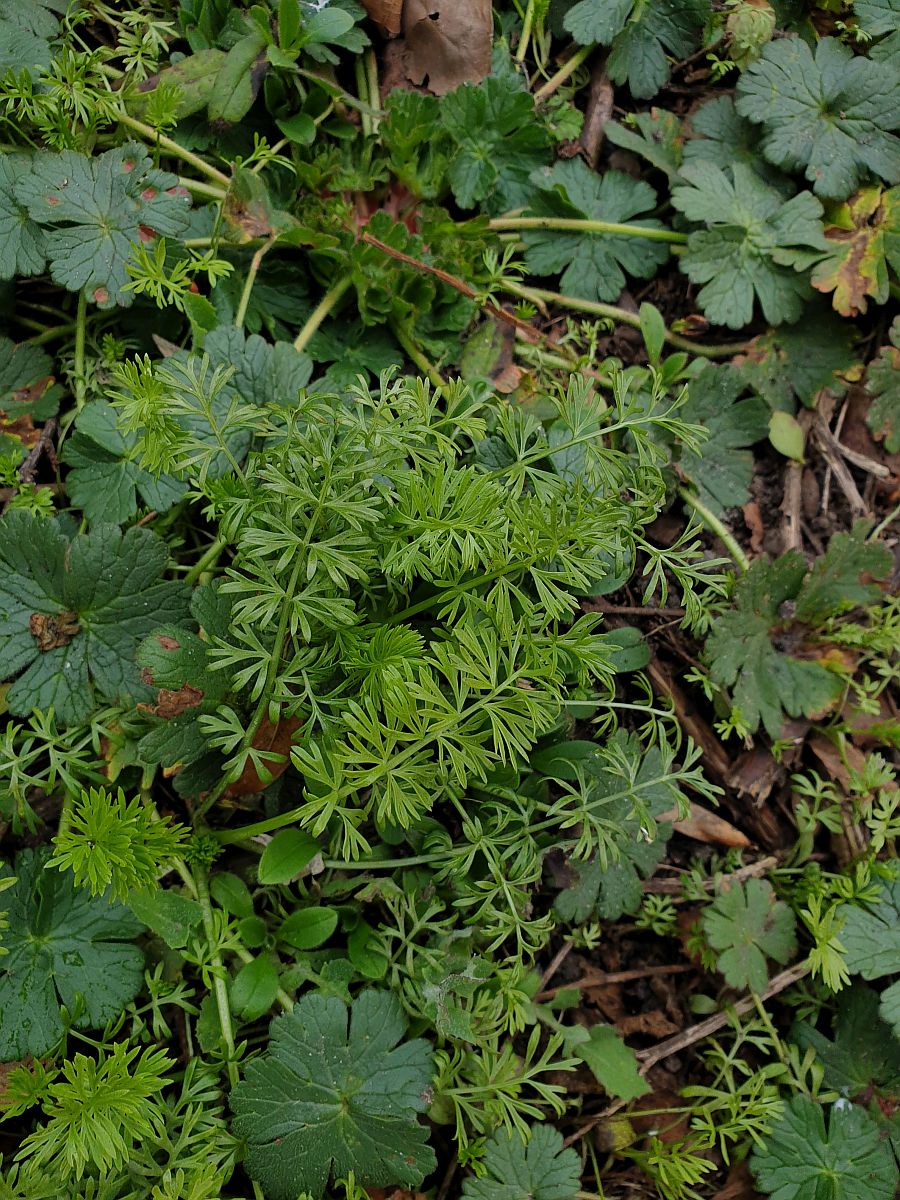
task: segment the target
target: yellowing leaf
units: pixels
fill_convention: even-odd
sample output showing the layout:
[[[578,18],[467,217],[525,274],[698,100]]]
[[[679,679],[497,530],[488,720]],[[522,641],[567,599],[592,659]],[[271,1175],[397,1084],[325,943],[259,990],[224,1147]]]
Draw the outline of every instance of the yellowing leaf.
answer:
[[[844,316],[852,316],[866,312],[869,296],[879,304],[885,303],[889,294],[888,265],[900,269],[900,186],[884,191],[878,187],[866,187],[828,212],[826,220],[825,237],[829,245],[829,252],[816,266],[812,275],[812,285],[821,292],[833,292],[833,307]]]

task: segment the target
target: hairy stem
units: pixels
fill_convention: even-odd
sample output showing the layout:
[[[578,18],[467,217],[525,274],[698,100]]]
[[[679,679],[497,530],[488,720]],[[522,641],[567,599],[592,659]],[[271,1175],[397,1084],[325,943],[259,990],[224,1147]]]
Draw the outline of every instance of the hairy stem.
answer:
[[[390,327],[402,349],[413,364],[426,375],[432,385],[439,389],[444,387],[445,382],[435,367],[426,356],[421,348],[415,340],[409,325],[391,317],[389,323]]]
[[[234,325],[239,328],[243,327],[252,292],[263,258],[275,242],[277,235],[273,235],[261,246],[253,254],[234,319]]]
[[[119,123],[139,134],[150,143],[157,146],[172,156],[180,159],[227,189],[230,184],[230,179],[226,174],[213,167],[198,155],[182,146],[173,139],[159,132],[151,126],[123,112],[117,116]]]
[[[545,303],[553,304],[620,322],[639,329],[640,321],[638,314],[614,305],[575,297],[545,289],[528,287],[511,281],[504,281],[501,285],[504,291],[538,305]],[[748,345],[744,342],[715,345],[699,344],[666,329],[665,341],[674,347],[701,357],[714,358],[731,357],[745,351]]]
[[[212,955],[213,979],[213,991],[227,1055],[227,1071],[232,1088],[238,1081],[238,1068],[235,1060],[236,1052],[233,1027],[224,966],[219,949],[214,949]],[[211,948],[214,944],[215,930],[207,875],[204,869],[197,868],[194,876],[196,892],[201,909],[204,931]]]
[[[594,48],[592,44],[580,48],[570,55],[562,67],[539,88],[533,93],[535,102],[539,105],[551,96],[578,68],[589,56]]]
[[[637,225],[616,223],[590,219],[546,217],[517,217],[497,217],[489,221],[488,226],[494,232],[525,230],[551,230],[584,233],[609,234],[619,236],[636,237],[675,244],[683,244],[687,242],[687,235],[670,230],[650,228]]]
[[[303,326],[294,341],[294,348],[299,352],[303,351],[326,318],[330,315],[351,285],[351,276],[347,274],[337,279],[335,283],[328,289]]]
[[[86,398],[85,353],[87,310],[87,297],[83,288],[78,294],[75,328],[74,363],[74,370],[73,374],[76,405],[76,411],[80,412],[84,406]]]
[[[679,496],[696,514],[707,529],[720,539],[741,571],[746,572],[750,565],[749,560],[731,532],[724,524],[717,515],[701,502],[697,495],[684,487],[679,487],[678,492]]]

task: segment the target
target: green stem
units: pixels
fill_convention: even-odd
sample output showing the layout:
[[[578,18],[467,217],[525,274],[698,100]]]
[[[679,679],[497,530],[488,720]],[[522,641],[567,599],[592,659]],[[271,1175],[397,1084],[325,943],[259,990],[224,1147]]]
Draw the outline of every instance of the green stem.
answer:
[[[224,189],[179,176],[179,184],[193,194],[206,198],[218,201],[224,200],[228,192]]]
[[[85,353],[87,310],[87,297],[83,288],[78,294],[75,328],[74,364],[74,388],[76,404],[76,411],[80,412],[84,406],[86,398]]]
[[[567,81],[589,56],[595,47],[591,44],[580,48],[572,54],[558,71],[539,88],[534,93],[535,104],[539,105],[552,95],[562,84]]]
[[[209,178],[220,184],[226,189],[230,186],[230,179],[226,174],[211,166],[202,158],[152,127],[124,113],[119,113],[117,118],[120,124],[138,133],[150,143],[158,146],[170,155],[181,159]]]
[[[238,1073],[234,1035],[224,966],[218,948],[212,951],[213,991],[227,1055],[227,1071],[232,1088],[238,1081]],[[200,904],[204,929],[210,947],[214,947],[215,931],[207,877],[203,869],[197,869],[195,876],[195,885],[197,897]]]
[[[720,539],[741,571],[746,572],[750,565],[750,561],[730,531],[715,513],[702,503],[696,495],[683,486],[678,489],[678,496],[693,510],[707,529]]]
[[[26,339],[25,343],[29,345],[41,345],[71,335],[76,329],[76,324],[73,322],[43,330],[39,333]],[[30,327],[41,329],[42,328],[38,322],[27,321],[22,318],[17,318],[17,323]]]
[[[273,235],[261,246],[253,254],[234,319],[234,325],[239,328],[243,327],[252,291],[263,258],[277,239],[277,235]]]
[[[489,221],[488,226],[490,230],[497,232],[523,230],[549,230],[575,232],[586,234],[592,233],[641,238],[673,244],[685,244],[688,235],[665,229],[650,228],[632,224],[625,224],[589,219],[546,217],[499,217]]]
[[[528,0],[524,18],[522,34],[517,49],[515,57],[515,61],[521,64],[524,60],[526,56],[531,36],[534,21],[535,9],[535,0]]]
[[[544,289],[527,287],[511,282],[504,282],[502,286],[504,291],[534,303],[548,303],[607,318],[640,329],[639,315],[618,306],[579,298]],[[701,357],[711,358],[730,357],[746,351],[748,345],[744,342],[707,345],[696,343],[666,329],[665,341],[674,347]]]
[[[350,286],[353,279],[348,274],[341,277],[328,289],[299,332],[294,342],[294,348],[299,352],[303,351],[323,322],[331,313]]]
[[[360,100],[365,107],[361,112],[361,130],[364,137],[370,137],[373,132],[373,117],[368,110],[368,82],[365,69],[365,65],[361,56],[357,56],[355,60],[355,79]]]
[[[194,584],[206,570],[215,564],[221,554],[228,544],[228,540],[224,538],[216,538],[197,561],[188,571],[184,577],[184,582],[190,585]]]
[[[445,381],[417,344],[408,326],[395,318],[390,318],[389,325],[397,340],[409,359],[430,381],[435,388],[442,389],[445,385]]]

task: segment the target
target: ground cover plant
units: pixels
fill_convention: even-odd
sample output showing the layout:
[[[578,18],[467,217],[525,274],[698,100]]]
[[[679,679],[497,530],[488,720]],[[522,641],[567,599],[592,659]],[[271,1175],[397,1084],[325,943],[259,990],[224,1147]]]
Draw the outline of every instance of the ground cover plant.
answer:
[[[900,1177],[900,874],[898,870],[900,390],[900,13],[895,0],[506,0],[259,0],[160,0],[132,6],[97,0],[0,0],[0,1192],[1,1200],[589,1200],[593,1198],[891,1200]]]

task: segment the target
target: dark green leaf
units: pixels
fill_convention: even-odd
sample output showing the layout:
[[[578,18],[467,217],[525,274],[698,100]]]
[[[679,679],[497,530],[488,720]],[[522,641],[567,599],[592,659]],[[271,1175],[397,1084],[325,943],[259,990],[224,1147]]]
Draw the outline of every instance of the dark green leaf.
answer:
[[[611,1026],[596,1025],[591,1028],[589,1039],[573,1046],[574,1054],[585,1062],[609,1096],[628,1101],[633,1100],[652,1091],[645,1079],[639,1075],[636,1056]]]
[[[468,1176],[464,1179],[462,1194],[465,1200],[556,1200],[575,1200],[579,1188],[581,1165],[577,1152],[571,1148],[564,1148],[561,1134],[549,1124],[532,1126],[526,1143],[518,1131],[512,1132],[502,1128],[496,1131],[487,1143],[482,1164],[484,1172],[480,1177]]]
[[[745,883],[737,883],[720,892],[712,904],[702,914],[703,929],[710,945],[719,952],[718,968],[732,988],[747,988],[757,993],[763,992],[768,981],[767,957],[784,966],[796,952],[795,917],[788,905],[776,899],[770,884],[766,880],[750,879]]]
[[[760,397],[739,399],[747,387],[739,372],[731,366],[707,366],[690,382],[688,399],[680,413],[687,422],[704,427],[708,435],[697,452],[686,448],[681,452],[680,466],[683,473],[694,485],[704,502],[715,511],[747,503],[753,470],[753,456],[748,447],[765,438],[768,428],[768,408]]]
[[[736,105],[738,113],[765,127],[761,149],[770,162],[787,171],[803,171],[818,195],[839,200],[846,198],[870,172],[892,183],[900,179],[900,140],[889,131],[900,127],[900,75],[894,66],[868,61],[835,38],[823,38],[813,51],[801,37],[785,37],[767,43],[757,61],[750,64],[738,80]]]
[[[74,1012],[77,993],[84,997],[84,1014],[78,1022],[80,1028],[98,1027],[118,1016],[121,1010],[137,993],[142,983],[143,957],[139,949],[129,943],[143,928],[126,907],[105,897],[93,897],[87,889],[76,889],[70,873],[43,870],[48,852],[24,850],[16,857],[14,870],[7,864],[0,865],[0,879],[15,875],[18,881],[3,893],[3,906],[8,912],[9,929],[4,930],[3,943],[8,953],[0,959],[0,1060],[7,1061],[48,1053],[63,1034],[59,1004]]]
[[[305,950],[317,948],[326,942],[334,932],[337,926],[338,918],[337,910],[326,906],[298,910],[288,916],[278,930],[278,938],[296,949]]]
[[[360,1186],[398,1185],[416,1187],[435,1166],[435,1156],[427,1144],[427,1130],[415,1117],[426,1109],[431,1072],[430,1047],[422,1040],[402,1041],[407,1027],[398,1000],[386,991],[366,990],[354,1002],[351,1011],[339,999],[307,994],[300,998],[291,1012],[273,1020],[268,1051],[246,1065],[244,1079],[232,1092],[235,1132],[250,1144],[245,1162],[250,1176],[262,1183],[269,1200],[294,1200],[301,1190],[321,1198],[330,1178],[343,1179],[352,1171]]]
[[[573,233],[550,229],[525,231],[526,260],[529,270],[539,275],[562,273],[560,287],[565,293],[592,300],[614,301],[626,285],[627,275],[649,279],[669,256],[667,243],[636,236],[599,233]],[[591,219],[657,230],[664,228],[660,221],[642,215],[656,207],[656,193],[649,185],[617,171],[607,171],[601,178],[578,158],[559,163],[533,177],[541,189],[528,209],[528,216]]]
[[[867,389],[872,398],[867,416],[867,423],[874,436],[884,442],[885,449],[890,453],[900,452],[900,318],[895,318],[890,331],[891,346],[882,346],[879,358],[869,365],[867,380]]]

